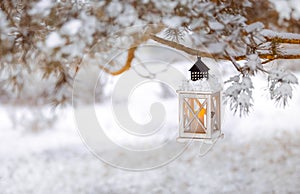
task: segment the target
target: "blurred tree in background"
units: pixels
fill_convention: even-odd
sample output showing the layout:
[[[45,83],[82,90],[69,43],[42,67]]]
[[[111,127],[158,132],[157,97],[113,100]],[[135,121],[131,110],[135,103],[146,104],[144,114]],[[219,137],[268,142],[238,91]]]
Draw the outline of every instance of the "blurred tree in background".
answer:
[[[273,3],[269,1],[245,0],[238,1],[228,0],[203,0],[199,1],[187,0],[174,1],[148,0],[135,1],[131,0],[124,1],[118,0],[95,1],[89,0],[2,0],[0,4],[0,97],[2,103],[40,105],[48,104],[61,105],[71,102],[72,82],[77,73],[84,66],[93,66],[104,70],[107,74],[118,75],[129,69],[132,63],[136,59],[135,54],[139,46],[151,41],[174,48],[190,55],[214,58],[221,61],[230,61],[236,70],[236,75],[225,82],[228,86],[224,93],[226,100],[234,112],[247,113],[252,104],[252,93],[253,87],[251,79],[258,72],[262,72],[268,75],[270,97],[283,105],[292,97],[292,84],[297,84],[298,80],[294,75],[282,68],[270,68],[267,64],[272,61],[282,59],[291,60],[300,59],[300,23],[292,10],[289,18],[281,18]],[[123,61],[117,61],[111,60],[114,53],[123,52],[125,47],[127,52],[127,58]],[[132,26],[144,26],[143,30],[125,30]]]

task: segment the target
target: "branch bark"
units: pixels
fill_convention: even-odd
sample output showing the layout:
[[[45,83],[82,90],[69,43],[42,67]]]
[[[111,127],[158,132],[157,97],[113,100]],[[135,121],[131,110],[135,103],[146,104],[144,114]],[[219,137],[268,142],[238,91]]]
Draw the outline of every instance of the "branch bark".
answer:
[[[112,75],[114,76],[119,75],[126,71],[127,70],[131,67],[131,63],[134,58],[134,54],[137,48],[138,47],[131,47],[128,51],[127,59],[125,65],[120,69],[116,71],[112,71],[109,69],[105,67],[99,67],[102,69],[107,73]]]

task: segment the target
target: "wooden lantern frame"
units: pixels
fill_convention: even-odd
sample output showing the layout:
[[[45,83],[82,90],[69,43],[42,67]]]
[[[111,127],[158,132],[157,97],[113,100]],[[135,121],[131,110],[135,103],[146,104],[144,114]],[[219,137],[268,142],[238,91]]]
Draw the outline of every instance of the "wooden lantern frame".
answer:
[[[210,92],[194,91],[187,91],[179,90],[177,92],[179,96],[179,135],[178,140],[188,140],[192,139],[197,140],[212,140],[216,138],[221,136],[221,92],[219,91]]]

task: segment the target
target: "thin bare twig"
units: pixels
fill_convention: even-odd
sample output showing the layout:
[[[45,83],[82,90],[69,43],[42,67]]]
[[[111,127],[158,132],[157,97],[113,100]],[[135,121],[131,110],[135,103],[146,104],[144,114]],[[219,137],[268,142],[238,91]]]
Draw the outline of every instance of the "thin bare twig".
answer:
[[[241,67],[236,61],[226,50],[225,48],[225,52],[226,54],[230,59],[230,60],[234,66],[237,70],[237,71],[242,72]]]
[[[266,64],[274,60],[275,60],[275,58],[273,59],[269,59],[267,60],[262,62],[261,64]]]
[[[269,74],[270,72],[266,70],[262,67],[257,66],[257,69],[265,73]]]

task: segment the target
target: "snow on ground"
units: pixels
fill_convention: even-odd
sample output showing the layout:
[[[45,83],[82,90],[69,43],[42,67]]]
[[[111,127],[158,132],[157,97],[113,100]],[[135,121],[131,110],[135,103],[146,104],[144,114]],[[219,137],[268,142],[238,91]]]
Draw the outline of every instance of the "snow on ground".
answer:
[[[300,193],[300,124],[299,120],[300,110],[300,91],[299,86],[295,88],[294,98],[286,109],[274,108],[274,103],[267,100],[264,90],[267,84],[260,77],[253,80],[256,89],[254,95],[255,105],[249,116],[245,118],[240,118],[225,110],[223,129],[226,138],[218,141],[211,151],[203,157],[199,157],[199,143],[194,143],[178,158],[169,164],[149,171],[135,172],[120,170],[103,163],[91,154],[82,142],[76,129],[71,109],[67,109],[58,122],[53,128],[38,133],[26,132],[14,129],[10,124],[5,111],[5,106],[0,109],[1,124],[0,143],[0,193],[6,194],[65,193],[88,193],[92,194],[107,193],[218,193]],[[173,110],[177,105],[176,97],[166,100],[166,110]],[[106,125],[113,127],[108,119]],[[142,163],[146,161],[140,160],[138,156],[136,160]],[[174,123],[170,130],[176,130]],[[127,160],[121,157],[123,153],[119,153],[120,159]],[[162,156],[155,157],[149,160],[155,160]],[[148,95],[151,99],[154,94]],[[134,116],[139,117],[133,111]]]

